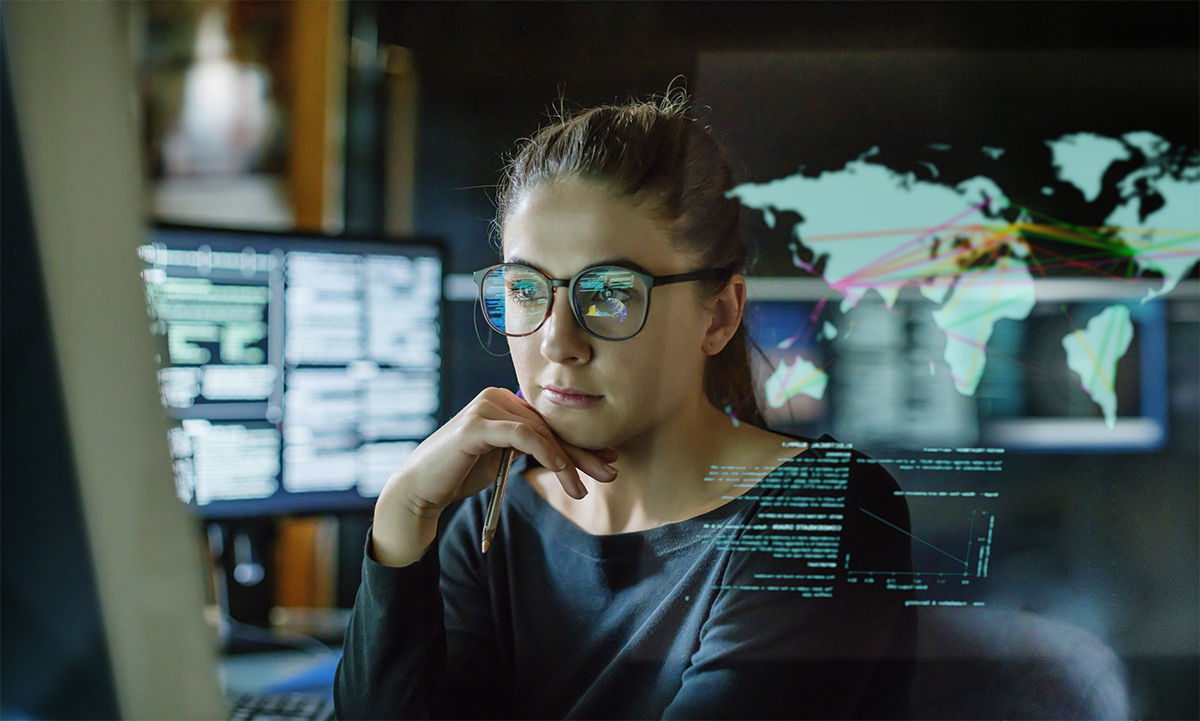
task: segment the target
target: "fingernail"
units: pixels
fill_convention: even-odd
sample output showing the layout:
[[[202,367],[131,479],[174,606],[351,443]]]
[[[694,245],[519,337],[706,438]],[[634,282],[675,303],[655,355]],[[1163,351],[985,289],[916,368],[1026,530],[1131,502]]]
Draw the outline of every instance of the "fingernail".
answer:
[[[614,476],[618,475],[618,470],[613,466],[607,463],[603,463],[602,465],[604,469]]]
[[[566,469],[567,465],[565,460],[560,457],[556,457],[554,461],[555,462],[555,466],[554,470],[560,472]]]

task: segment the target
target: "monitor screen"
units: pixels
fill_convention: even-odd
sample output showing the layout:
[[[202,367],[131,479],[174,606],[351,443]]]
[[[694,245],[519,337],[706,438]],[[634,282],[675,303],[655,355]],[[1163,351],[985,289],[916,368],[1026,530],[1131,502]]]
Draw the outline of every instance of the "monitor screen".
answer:
[[[1172,297],[1142,304],[1136,294],[1151,284],[1120,286],[1075,279],[1036,280],[1038,298],[1025,318],[996,321],[987,346],[988,358],[970,395],[959,392],[946,359],[947,340],[934,315],[936,306],[914,290],[904,289],[890,308],[878,298],[867,298],[847,314],[838,313],[827,289],[806,282],[770,289],[773,299],[750,303],[746,322],[760,353],[755,354],[759,387],[765,389],[763,411],[773,427],[811,436],[825,430],[873,448],[919,450],[931,447],[994,446],[1021,453],[1074,452],[1150,452],[1164,448],[1168,438],[1168,319],[1170,304],[1194,304],[1196,281],[1184,281]],[[1114,315],[1126,316],[1131,337],[1109,379],[1099,361],[1090,363],[1089,348],[1076,349],[1067,338],[1088,340],[1088,334]],[[1111,399],[1096,389],[1111,388]]]
[[[367,241],[159,226],[139,249],[152,330],[161,340],[159,379],[163,406],[177,425],[168,432],[178,496],[204,518],[335,511],[370,507],[391,474],[419,442],[436,428],[441,394],[441,251],[437,243]]]

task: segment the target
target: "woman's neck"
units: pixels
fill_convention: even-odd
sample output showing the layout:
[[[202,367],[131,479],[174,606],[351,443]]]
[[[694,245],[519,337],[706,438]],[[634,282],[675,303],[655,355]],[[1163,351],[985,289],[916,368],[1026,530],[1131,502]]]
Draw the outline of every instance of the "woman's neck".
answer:
[[[727,480],[713,481],[711,465],[760,466],[762,476],[779,463],[784,454],[779,436],[746,424],[735,427],[729,418],[703,400],[692,407],[682,409],[673,419],[618,446],[619,458],[614,465],[620,470],[617,480],[603,484],[581,473],[582,479],[589,492],[585,498],[577,501],[566,496],[553,476],[548,473],[529,478],[535,489],[560,512],[584,530],[597,535],[644,530],[691,518],[723,505],[750,488],[746,483],[735,485]]]

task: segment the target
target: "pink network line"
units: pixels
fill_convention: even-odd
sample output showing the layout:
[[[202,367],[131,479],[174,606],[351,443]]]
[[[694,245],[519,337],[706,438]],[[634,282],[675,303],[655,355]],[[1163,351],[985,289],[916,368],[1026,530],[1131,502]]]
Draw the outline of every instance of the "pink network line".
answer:
[[[1041,263],[1040,266],[1044,268],[1076,267],[1080,266],[1091,267],[1107,265],[1129,259],[1115,256],[1096,259],[1086,260],[1077,260],[1073,259],[1073,262],[1053,262]],[[1113,280],[1128,281],[1132,279],[1114,277]]]
[[[845,282],[843,288],[862,288],[869,289],[882,287],[887,288],[900,286],[917,281],[925,280],[936,276],[915,275],[898,278],[895,277],[880,281]],[[994,267],[974,269],[957,269],[953,273],[948,272],[935,277],[947,277],[966,274],[969,270],[977,271],[972,277],[978,279],[985,279],[991,274],[1000,273],[1001,277],[991,282],[1001,285],[1017,283],[1022,284],[1027,282],[1020,278],[1004,279],[1001,269]]]
[[[907,250],[911,247],[918,244],[935,233],[957,223],[960,220],[974,213],[990,204],[990,199],[971,207],[943,223],[925,230],[914,238],[883,255],[837,282],[830,286],[839,292],[846,282],[860,276],[872,267],[877,266],[896,255]]]
[[[1037,259],[1037,250],[1045,254],[1060,259],[1061,263],[1051,267],[1078,267],[1095,271],[1098,276],[1114,281],[1131,284],[1137,281],[1133,278],[1128,278],[1120,276],[1091,267],[1105,264],[1103,260],[1098,262],[1078,260],[1051,250],[1047,248],[1030,243],[1029,247],[1037,267],[1045,277],[1044,268],[1048,266]]]
[[[816,325],[816,322],[827,301],[828,296],[826,296],[821,298],[817,305],[807,320],[808,325],[808,329],[802,342],[802,346],[806,344],[811,337]]]
[[[1094,260],[1075,260],[1071,262],[1042,263],[1038,266],[1043,269],[1052,268],[1077,267],[1081,266],[1091,268],[1107,265],[1129,259],[1124,257],[1114,257]],[[1137,257],[1149,260],[1157,260],[1175,258],[1180,256],[1176,255],[1143,254]],[[1111,276],[1108,280],[1130,284],[1138,282],[1137,276],[1129,277]]]
[[[779,348],[784,349],[790,348],[799,337],[802,330],[807,326],[809,331],[801,345],[806,344],[815,326],[815,322],[827,302],[828,296],[825,296],[820,300],[815,308],[808,317],[805,323],[800,326],[794,335],[786,339],[778,345]]]
[[[943,328],[943,332],[948,338],[956,340],[972,348],[977,351],[987,351],[987,344],[973,340],[965,336]]]
[[[959,257],[973,251],[993,251],[997,247],[1007,242],[1024,242],[1011,234],[997,234],[984,232],[984,242],[979,246],[969,246],[960,250],[950,257],[930,258],[923,249],[919,249],[913,262],[885,267],[880,263],[874,264],[869,268],[875,272],[869,277],[878,278],[921,266],[930,266],[945,265],[951,261],[953,257]],[[967,271],[955,266],[933,276],[926,274],[920,274],[899,279],[901,284],[915,280],[931,277],[954,276]],[[860,280],[866,274],[861,269],[858,274],[849,276],[839,282],[847,287],[860,287],[855,281]],[[877,286],[882,283],[873,280],[872,285]],[[976,232],[982,232],[979,227],[975,226]]]
[[[781,385],[779,392],[774,398],[781,403],[786,400],[785,394],[791,382],[792,377],[798,367],[799,363],[795,362],[789,369],[787,377]],[[840,355],[831,359],[819,368],[814,368],[814,371],[823,371],[839,357]],[[800,360],[800,356],[798,355],[792,360],[796,361]]]
[[[978,350],[983,350],[989,355],[993,357],[1007,360],[1035,372],[1039,373],[1055,380],[1064,381],[1069,380],[1062,376],[1051,373],[1045,370],[1029,364],[1011,356],[986,349],[986,345],[979,344],[959,334],[954,333],[950,331],[943,331],[947,337],[952,337],[976,348]],[[953,380],[961,383],[963,379],[955,374],[951,370],[950,374]]]
[[[981,315],[985,313],[991,314],[998,309],[1013,304],[1023,299],[1021,297],[1009,298],[1001,302],[996,301],[995,298],[999,293],[1002,283],[996,283],[992,285],[993,293],[992,299],[987,305],[985,310],[972,313],[966,317],[960,319],[955,325],[973,320]],[[957,296],[944,306],[942,310],[948,310],[952,309],[962,301],[962,296]],[[966,290],[970,289],[971,285],[967,285]],[[1032,290],[1028,295],[1033,296]]]

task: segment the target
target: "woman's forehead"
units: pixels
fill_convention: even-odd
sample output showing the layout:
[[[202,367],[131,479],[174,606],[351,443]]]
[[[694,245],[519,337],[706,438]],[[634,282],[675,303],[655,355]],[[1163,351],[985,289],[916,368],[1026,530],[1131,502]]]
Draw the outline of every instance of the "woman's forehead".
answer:
[[[682,272],[690,268],[689,259],[672,246],[668,230],[646,210],[594,186],[578,181],[561,181],[536,186],[528,191],[505,221],[502,233],[505,260],[519,258],[533,263],[558,277],[568,277],[583,268],[615,258],[625,258],[658,274]]]

